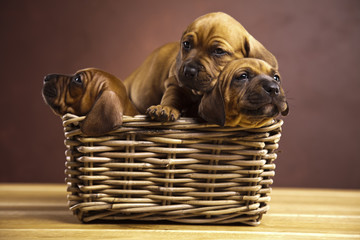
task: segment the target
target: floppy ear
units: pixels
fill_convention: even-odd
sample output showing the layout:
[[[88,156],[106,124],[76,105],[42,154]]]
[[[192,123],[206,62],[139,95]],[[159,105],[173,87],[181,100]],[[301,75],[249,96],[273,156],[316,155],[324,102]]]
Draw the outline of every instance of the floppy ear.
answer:
[[[218,83],[211,91],[204,94],[201,100],[198,111],[199,116],[208,122],[217,124],[221,126],[224,126],[225,122],[225,109],[224,100],[222,95]]]
[[[287,101],[286,104],[286,109],[280,113],[284,116],[287,116],[289,112],[289,105]]]
[[[245,46],[244,46],[247,56],[245,57],[260,59],[265,61],[275,68],[278,69],[278,64],[276,59],[274,55],[264,47],[261,43],[251,36],[247,37],[249,38],[245,38]]]
[[[123,111],[123,107],[119,98],[115,92],[111,91],[104,91],[98,98],[90,111],[87,115],[81,126],[81,129],[84,134],[91,136],[97,136],[113,130],[117,127],[122,126]]]

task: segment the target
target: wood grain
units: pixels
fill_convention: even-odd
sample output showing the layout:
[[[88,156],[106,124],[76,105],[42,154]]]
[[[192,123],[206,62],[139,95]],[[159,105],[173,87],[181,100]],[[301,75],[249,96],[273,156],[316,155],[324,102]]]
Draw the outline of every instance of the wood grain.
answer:
[[[310,189],[291,189],[275,188],[271,195],[270,210],[262,219],[260,226],[254,227],[234,225],[194,225],[159,222],[152,223],[135,221],[126,221],[109,224],[98,223],[94,224],[81,224],[67,207],[66,186],[59,184],[55,185],[47,184],[0,184],[0,239],[8,240],[15,239],[94,239],[186,239],[200,240],[207,239],[329,239],[360,239],[360,190]]]

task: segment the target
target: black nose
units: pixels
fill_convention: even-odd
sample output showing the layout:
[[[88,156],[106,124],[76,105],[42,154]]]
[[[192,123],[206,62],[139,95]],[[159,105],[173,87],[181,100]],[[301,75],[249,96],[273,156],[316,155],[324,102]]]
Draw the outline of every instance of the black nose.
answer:
[[[263,83],[263,88],[266,92],[272,96],[278,96],[280,93],[280,88],[278,84],[272,81],[267,81]]]
[[[45,75],[44,82],[48,82],[49,81],[57,76],[56,74],[50,74],[46,76]]]
[[[193,78],[197,76],[198,74],[198,69],[196,67],[189,65],[188,65],[184,67],[184,74],[185,76],[191,78],[189,77]]]

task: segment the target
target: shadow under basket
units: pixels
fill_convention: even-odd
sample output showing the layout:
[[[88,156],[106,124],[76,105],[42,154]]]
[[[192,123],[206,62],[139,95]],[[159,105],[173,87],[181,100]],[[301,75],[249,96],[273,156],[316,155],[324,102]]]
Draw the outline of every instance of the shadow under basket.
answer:
[[[66,113],[63,117],[66,151],[66,181],[68,188],[69,209],[83,222],[90,222],[96,220],[114,221],[127,220],[152,221],[168,221],[193,224],[234,224],[259,225],[263,214],[268,211],[275,166],[273,162],[277,157],[276,152],[281,135],[282,120],[274,120],[270,125],[259,128],[222,127],[198,122],[191,118],[182,118],[176,122],[164,123],[150,121],[146,116],[124,117],[123,127],[100,137],[89,137],[82,134],[80,125],[84,118]]]

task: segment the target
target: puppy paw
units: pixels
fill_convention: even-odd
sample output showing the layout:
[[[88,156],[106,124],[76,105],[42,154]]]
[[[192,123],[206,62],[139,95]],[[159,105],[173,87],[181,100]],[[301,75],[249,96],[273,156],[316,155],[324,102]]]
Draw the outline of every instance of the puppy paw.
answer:
[[[176,109],[172,107],[159,105],[155,105],[157,106],[152,106],[147,109],[146,113],[151,119],[164,122],[173,121],[177,120],[180,116],[180,112]]]

